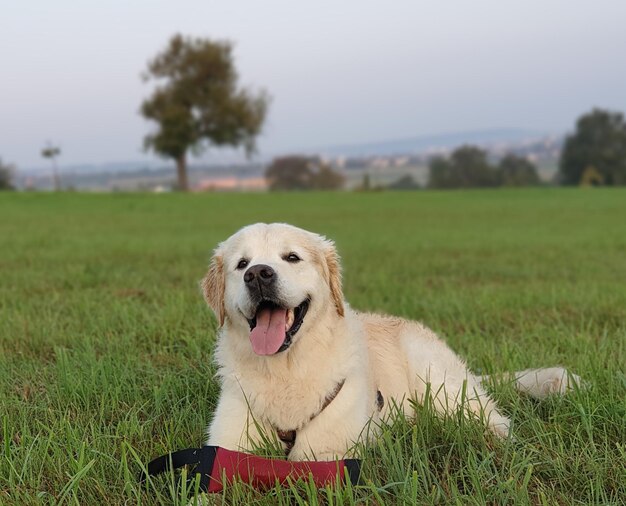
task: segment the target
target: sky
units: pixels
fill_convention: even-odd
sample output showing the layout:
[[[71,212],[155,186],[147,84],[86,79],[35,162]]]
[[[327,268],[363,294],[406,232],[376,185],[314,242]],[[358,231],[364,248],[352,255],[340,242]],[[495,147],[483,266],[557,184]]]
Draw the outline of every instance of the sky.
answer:
[[[152,88],[140,79],[148,60],[163,48],[173,33],[232,41],[241,84],[254,89],[265,89],[273,98],[258,148],[264,156],[322,146],[386,140],[443,133],[511,127],[559,133],[572,129],[577,116],[595,107],[626,111],[626,2],[619,0],[439,0],[329,0],[302,2],[282,0],[106,0],[36,0],[22,1],[0,0],[0,158],[21,168],[45,166],[39,151],[49,141],[62,147],[61,165],[157,159],[142,149],[144,135],[153,127],[138,114],[139,106]],[[201,157],[204,162],[220,157],[210,150]]]

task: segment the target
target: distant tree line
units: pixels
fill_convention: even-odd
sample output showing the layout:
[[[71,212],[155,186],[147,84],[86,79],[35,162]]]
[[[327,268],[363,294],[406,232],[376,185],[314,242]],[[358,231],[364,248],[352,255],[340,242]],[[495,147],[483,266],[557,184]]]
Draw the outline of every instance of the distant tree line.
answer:
[[[248,155],[254,152],[257,137],[261,132],[269,104],[269,96],[263,91],[255,93],[239,85],[232,52],[232,44],[228,42],[174,35],[164,49],[149,62],[143,78],[157,83],[154,92],[141,104],[141,114],[155,123],[156,129],[145,137],[145,147],[164,157],[175,160],[177,170],[178,190],[188,190],[187,157],[189,152],[196,153],[207,147],[242,146]],[[601,185],[626,185],[626,124],[621,113],[595,109],[578,119],[575,131],[566,138],[559,164],[558,183],[566,185],[590,184]],[[540,184],[537,167],[525,158],[510,153],[493,165],[486,151],[476,146],[461,146],[446,157],[434,157],[429,164],[429,188],[451,188],[529,186]],[[266,170],[266,177],[271,190],[337,189],[344,186],[345,180],[342,174],[317,158],[302,156],[288,156],[275,159]],[[409,175],[391,184],[389,189],[411,189],[419,186]],[[59,153],[50,147],[41,153],[54,162]],[[361,189],[369,190],[369,181],[364,181]],[[61,186],[55,169],[55,187]]]
[[[448,157],[436,157],[431,160],[429,166],[429,188],[461,188],[515,186],[530,186],[539,184],[540,180],[535,165],[525,158],[512,154],[508,154],[496,165],[492,165],[488,158],[487,151],[478,147],[466,145],[458,148]]]
[[[560,157],[557,184],[570,185],[626,185],[626,123],[622,113],[599,109],[595,109],[577,119],[575,132],[567,136]],[[431,160],[429,166],[429,186],[433,188],[456,188],[518,186],[529,186],[541,184],[535,165],[526,159],[512,154],[507,155],[496,165],[490,164],[486,151],[474,146],[463,146],[453,151],[449,157],[436,157]]]
[[[575,131],[566,138],[560,158],[557,177],[553,184],[574,185],[626,185],[626,123],[621,113],[595,109],[578,119]],[[448,156],[438,156],[430,159],[428,187],[437,189],[515,187],[541,185],[537,167],[528,158],[509,153],[496,162],[491,161],[487,150],[475,146],[465,145],[456,149]],[[271,190],[294,190],[337,189],[344,187],[345,179],[342,174],[316,157],[288,156],[275,159],[267,168],[265,175]],[[357,189],[362,191],[381,190],[409,190],[419,188],[418,184],[409,174],[386,186],[372,186],[367,173]]]

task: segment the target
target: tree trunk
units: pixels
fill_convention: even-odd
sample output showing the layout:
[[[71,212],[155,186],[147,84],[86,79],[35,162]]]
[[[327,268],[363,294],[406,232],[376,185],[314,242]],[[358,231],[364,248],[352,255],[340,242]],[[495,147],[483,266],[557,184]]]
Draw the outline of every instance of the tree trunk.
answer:
[[[188,187],[187,173],[186,158],[185,154],[183,154],[176,159],[176,163],[178,183],[178,190],[186,192],[189,188]]]
[[[58,173],[57,173],[55,169],[53,172],[53,187],[56,192],[60,191],[61,187],[61,185]]]
[[[61,183],[55,158],[52,158],[53,176],[53,183],[54,189],[56,192],[60,191],[61,187]]]

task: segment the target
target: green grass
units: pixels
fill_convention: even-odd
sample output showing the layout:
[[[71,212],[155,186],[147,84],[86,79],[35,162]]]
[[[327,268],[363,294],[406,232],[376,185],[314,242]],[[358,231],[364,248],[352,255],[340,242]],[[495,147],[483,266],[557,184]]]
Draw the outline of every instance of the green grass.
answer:
[[[433,416],[428,406],[416,408],[416,421],[395,418],[377,443],[364,449],[364,486],[317,490],[308,483],[261,493],[239,484],[226,491],[224,504],[556,504],[619,504],[626,496],[626,190],[537,189],[529,190],[348,194],[158,195],[3,194],[0,203],[0,504],[161,504],[185,503],[168,478],[143,488],[134,481],[141,463],[170,450],[200,445],[218,393],[211,356],[217,323],[197,289],[214,246],[244,224],[260,221],[285,221],[334,237],[344,261],[346,297],[355,308],[386,312],[421,320],[441,333],[476,371],[491,372],[560,364],[585,377],[591,388],[539,403],[519,395],[503,384],[492,388],[503,410],[514,419],[516,442],[500,442],[484,436],[480,425],[453,416],[443,420]]]

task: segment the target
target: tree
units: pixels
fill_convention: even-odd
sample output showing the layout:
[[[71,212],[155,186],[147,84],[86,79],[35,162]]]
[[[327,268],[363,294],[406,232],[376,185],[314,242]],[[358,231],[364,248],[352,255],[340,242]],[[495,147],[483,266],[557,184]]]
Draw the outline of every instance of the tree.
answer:
[[[429,163],[429,186],[432,188],[452,188],[459,187],[460,183],[453,170],[451,163],[445,158],[441,156],[436,156],[431,159]]]
[[[319,158],[294,155],[276,158],[266,169],[265,174],[270,190],[309,190],[313,189],[324,190],[337,189],[342,187],[345,181],[344,175],[334,170],[327,164],[322,162]]]
[[[13,179],[15,171],[14,166],[3,162],[0,157],[0,191],[5,190],[14,190]]]
[[[436,188],[459,188],[482,187],[493,187],[499,184],[497,171],[488,163],[486,151],[475,146],[466,145],[460,147],[453,151],[449,159],[441,157],[436,157],[431,160],[429,166],[429,186]]]
[[[537,185],[541,182],[535,165],[525,158],[512,154],[508,154],[500,160],[498,167],[498,176],[503,186],[526,186]]]
[[[367,173],[363,175],[362,188],[363,191],[367,191],[371,190],[371,177],[369,173]]]
[[[310,189],[312,185],[311,181],[312,179],[311,158],[300,156],[286,156],[284,157],[275,158],[265,171],[265,178],[267,179],[270,190],[303,190]]]
[[[59,191],[61,189],[61,185],[60,176],[58,170],[56,159],[61,153],[60,147],[54,146],[49,144],[42,149],[41,153],[42,157],[46,158],[51,160],[52,165],[53,183],[53,187],[55,191]]]
[[[329,164],[325,163],[319,163],[316,168],[317,170],[313,172],[312,181],[312,188],[319,190],[334,190],[342,188],[345,182],[345,178],[344,175],[337,171],[333,170]]]
[[[566,138],[559,165],[561,180],[565,185],[578,185],[586,171],[590,172],[592,167],[600,175],[603,182],[608,185],[626,185],[626,124],[621,113],[599,109],[595,109],[577,119],[576,131]]]
[[[419,185],[411,175],[408,174],[401,177],[397,180],[389,184],[388,188],[392,190],[410,190],[419,189]]]
[[[265,118],[269,100],[267,94],[262,91],[257,94],[243,88],[238,88],[238,78],[233,61],[231,43],[192,38],[175,35],[169,42],[168,46],[149,63],[145,79],[154,79],[159,83],[151,96],[142,103],[141,110],[143,116],[158,123],[157,131],[145,137],[145,147],[164,157],[174,159],[176,163],[179,190],[188,190],[187,167],[187,153],[191,149],[197,152],[210,145],[239,147],[243,146],[248,156],[254,152],[256,136],[260,133]]]

